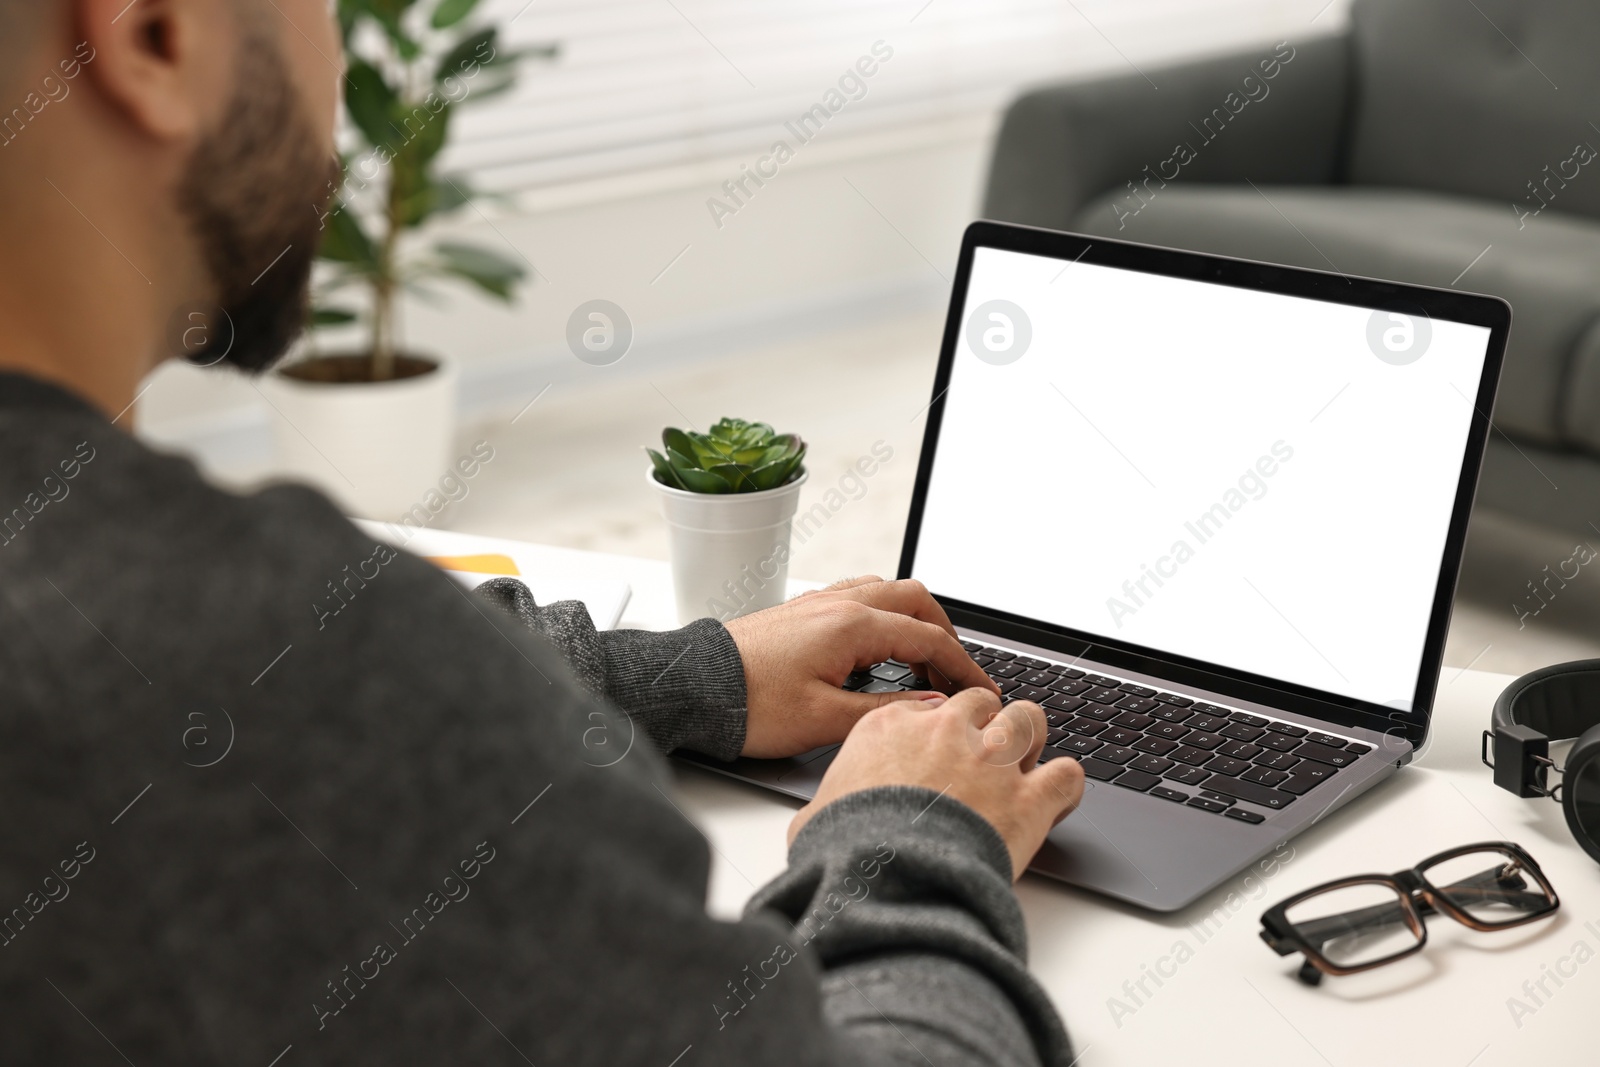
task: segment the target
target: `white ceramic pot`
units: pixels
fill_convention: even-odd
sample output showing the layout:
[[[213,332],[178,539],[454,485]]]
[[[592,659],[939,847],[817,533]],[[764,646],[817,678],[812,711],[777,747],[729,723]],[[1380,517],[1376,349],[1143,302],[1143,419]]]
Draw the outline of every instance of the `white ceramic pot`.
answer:
[[[450,451],[455,434],[457,373],[448,361],[429,359],[437,365],[429,373],[383,382],[316,382],[273,373],[263,377],[259,387],[271,405],[280,473],[324,491],[350,515],[393,522],[419,502],[450,468]]]
[[[780,488],[752,493],[706,494],[688,492],[663,485],[647,469],[646,478],[659,493],[670,536],[672,570],[679,620],[684,624],[708,616],[724,621],[785,601],[792,521],[807,473]]]

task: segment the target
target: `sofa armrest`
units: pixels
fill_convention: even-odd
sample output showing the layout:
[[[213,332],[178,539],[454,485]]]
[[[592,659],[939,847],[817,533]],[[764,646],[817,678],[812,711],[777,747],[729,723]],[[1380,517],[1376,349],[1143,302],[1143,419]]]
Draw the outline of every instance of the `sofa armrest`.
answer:
[[[1149,71],[1149,80],[1138,74],[1050,86],[1026,92],[1007,109],[993,156],[984,206],[985,218],[1065,230],[1086,203],[1114,189],[1170,181],[1330,184],[1339,181],[1352,76],[1349,37],[1339,34],[1296,44],[1267,45],[1245,52]],[[1133,187],[1128,189],[1130,208],[1138,207]]]

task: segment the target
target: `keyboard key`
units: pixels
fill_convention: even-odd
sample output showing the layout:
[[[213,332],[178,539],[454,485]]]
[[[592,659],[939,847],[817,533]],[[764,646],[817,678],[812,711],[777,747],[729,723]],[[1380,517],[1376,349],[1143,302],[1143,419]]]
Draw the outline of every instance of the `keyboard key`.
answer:
[[[1289,751],[1298,746],[1300,742],[1297,738],[1276,732],[1268,732],[1256,742],[1261,746],[1276,751]]]
[[[1179,765],[1165,773],[1164,778],[1188,785],[1197,785],[1210,777],[1211,773],[1199,767]]]
[[[1128,763],[1139,754],[1130,748],[1113,745],[1109,745],[1097,753],[1097,759],[1120,765]]]
[[[1259,813],[1236,807],[1231,807],[1224,814],[1228,817],[1253,824],[1258,824],[1264,821],[1264,816]]]
[[[1151,698],[1156,695],[1156,691],[1147,687],[1131,682],[1124,682],[1119,687],[1124,691],[1136,696],[1143,698]]]
[[[1305,740],[1310,742],[1330,747],[1341,749],[1348,743],[1348,739],[1326,733],[1310,732]]]
[[[1227,722],[1225,718],[1203,713],[1198,713],[1185,722],[1193,729],[1210,732],[1215,732]]]
[[[1128,711],[1124,711],[1114,717],[1111,721],[1116,724],[1141,732],[1154,723],[1153,719],[1148,716]]]
[[[1280,791],[1298,796],[1302,795],[1323,782],[1327,778],[1315,776],[1307,773],[1295,773],[1277,786]],[[1317,766],[1312,763],[1306,766]]]
[[[1186,805],[1194,807],[1213,813],[1218,813],[1226,810],[1226,805],[1218,801],[1206,797],[1197,796],[1189,798]]]
[[[1100,686],[1096,686],[1081,694],[1087,699],[1093,701],[1110,705],[1123,697],[1122,693],[1116,689]]]
[[[1122,685],[1121,680],[1098,674],[1089,674],[1085,677],[1094,685],[1114,688]]]
[[[1066,679],[1071,680],[1082,679],[1086,677],[1086,672],[1074,668],[1062,667],[1053,667],[1055,671]]]
[[[1250,767],[1250,763],[1225,756],[1219,756],[1204,764],[1205,768],[1214,772],[1230,776],[1236,776]]]
[[[1006,695],[1020,688],[1020,683],[1012,679],[1004,678],[994,679],[1001,694]]]
[[[1178,740],[1191,731],[1185,726],[1178,723],[1157,721],[1154,725],[1147,729],[1147,734],[1172,740]]]
[[[1026,685],[1044,688],[1051,686],[1057,680],[1057,676],[1048,671],[1040,670],[1031,670],[1020,676],[1020,680]]]
[[[1011,694],[1012,699],[1032,701],[1037,703],[1056,695],[1049,690],[1023,684]]]
[[[1336,749],[1317,743],[1307,741],[1294,750],[1295,755],[1309,759],[1338,768],[1344,767],[1354,762],[1357,756],[1341,749]]]
[[[1291,737],[1300,738],[1306,737],[1309,731],[1301,727],[1281,722],[1270,722],[1267,727],[1270,731],[1284,734]]]
[[[1249,742],[1254,741],[1266,732],[1261,728],[1237,722],[1230,722],[1219,730],[1217,732],[1224,736],[1241,741]]]
[[[1218,735],[1197,730],[1185,736],[1183,740],[1184,744],[1192,747],[1212,750],[1222,744],[1224,739]]]
[[[1058,692],[1068,695],[1079,695],[1094,687],[1089,682],[1067,679],[1063,679],[1054,683],[1049,687]]]
[[[1075,712],[1087,703],[1082,698],[1066,696],[1058,693],[1052,693],[1041,700],[1042,705],[1048,709],[1054,709],[1064,712]]]
[[[904,691],[901,683],[885,681],[875,678],[859,689],[859,692],[870,694],[892,693]]]
[[[1256,766],[1238,775],[1243,780],[1253,782],[1269,787],[1275,787],[1286,781],[1291,777],[1289,773],[1260,766]]]
[[[900,682],[910,677],[913,672],[907,667],[889,663],[880,663],[869,671],[872,677],[889,682]]]
[[[1136,741],[1133,746],[1136,750],[1158,756],[1165,756],[1181,747],[1178,742],[1154,736],[1147,735]]]
[[[1108,724],[1089,717],[1075,717],[1067,724],[1067,728],[1072,732],[1088,736],[1096,736],[1108,728]]]
[[[989,668],[987,672],[992,678],[1009,678],[1026,672],[1024,667],[1015,663],[996,663]]]
[[[1179,803],[1183,803],[1189,799],[1190,794],[1162,785],[1152,787],[1148,790],[1148,794]]]
[[[1284,771],[1289,770],[1302,762],[1299,757],[1287,752],[1271,752],[1273,753],[1259,755],[1253,760],[1257,765],[1264,766],[1270,769]]]
[[[1277,810],[1284,808],[1294,801],[1295,796],[1253,783],[1222,775],[1213,775],[1203,783],[1203,788],[1259,806]]]
[[[1138,696],[1129,696],[1117,702],[1117,706],[1133,712],[1148,715],[1161,706],[1158,702]]]
[[[1050,746],[1045,746],[1041,751],[1037,759],[1037,763],[1044,763],[1054,759],[1069,756],[1072,754],[1063,750]]]
[[[1230,741],[1220,747],[1217,751],[1222,755],[1246,761],[1250,760],[1265,750],[1261,746],[1240,741]]]
[[[1088,757],[1080,760],[1084,772],[1087,777],[1102,781],[1108,781],[1123,773],[1124,769],[1120,764],[1108,762],[1094,757]],[[1068,755],[1071,753],[1062,753]]]
[[[991,657],[980,653],[976,654],[971,657],[974,663],[983,668],[987,668],[994,663],[998,662]]]
[[[1189,765],[1200,765],[1213,758],[1213,753],[1203,749],[1181,744],[1177,749],[1167,753],[1170,758]]]
[[[1018,655],[1014,661],[1033,670],[1044,670],[1051,666],[1048,662],[1032,657]]]
[[[1166,693],[1161,693],[1155,698],[1162,702],[1180,707],[1189,707],[1195,703],[1191,698],[1175,694]]]
[[[1158,776],[1176,765],[1170,760],[1154,755],[1141,755],[1127,765],[1131,768]]]
[[[1352,742],[1346,746],[1346,751],[1359,756],[1373,751],[1373,746],[1368,745],[1358,742]]]
[[[1076,735],[1072,735],[1056,747],[1078,755],[1088,755],[1105,746],[1103,742],[1091,737]]]
[[[1214,791],[1203,788],[1201,795],[1225,806],[1231,806],[1236,803],[1235,799],[1229,796]]]
[[[968,640],[960,640],[962,646],[969,654],[976,653],[984,650],[984,646],[976,642]]]
[[[1012,652],[995,648],[986,648],[986,654],[998,660],[1015,660],[1016,654]]]
[[[1160,783],[1160,777],[1141,770],[1131,769],[1114,779],[1115,784],[1142,792]]]
[[[1193,706],[1196,711],[1214,715],[1225,718],[1230,714],[1230,710],[1213,704],[1197,702]]]
[[[1227,716],[1231,721],[1255,727],[1266,727],[1270,721],[1266,718],[1241,711],[1233,711]]]
[[[847,678],[843,687],[848,690],[855,691],[874,680],[871,674],[865,671],[854,671]]]
[[[1050,727],[1047,731],[1046,744],[1055,744],[1071,736],[1071,731],[1061,727]]]
[[[1103,738],[1115,744],[1131,746],[1135,742],[1143,738],[1139,731],[1119,726],[1111,725],[1104,731]]]
[[[1103,720],[1109,720],[1118,714],[1117,709],[1107,705],[1087,702],[1079,698],[1071,698],[1080,702],[1080,706],[1074,709],[1081,715]]]
[[[1194,713],[1187,708],[1163,703],[1159,708],[1151,713],[1155,718],[1170,722],[1182,722],[1191,717]]]

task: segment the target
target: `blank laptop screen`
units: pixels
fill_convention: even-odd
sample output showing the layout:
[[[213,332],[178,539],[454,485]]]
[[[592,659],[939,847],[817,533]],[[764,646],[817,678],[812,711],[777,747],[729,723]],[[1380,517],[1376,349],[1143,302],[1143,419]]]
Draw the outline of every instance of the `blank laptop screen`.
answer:
[[[1489,328],[990,248],[977,248],[911,573],[939,595],[1147,648],[1406,711],[1412,706],[1490,333]]]

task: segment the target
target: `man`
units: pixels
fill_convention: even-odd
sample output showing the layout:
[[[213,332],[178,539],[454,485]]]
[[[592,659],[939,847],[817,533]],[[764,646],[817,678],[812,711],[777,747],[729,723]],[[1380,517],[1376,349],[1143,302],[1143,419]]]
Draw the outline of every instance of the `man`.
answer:
[[[197,301],[221,304],[238,328],[228,358],[247,371],[268,365],[296,333],[329,175],[340,47],[324,0],[0,0],[0,101],[18,103],[0,122],[0,671],[0,1039],[7,1064],[595,1063],[626,1064],[1062,1063],[1072,1058],[1057,1016],[1023,966],[1024,934],[1011,883],[1083,787],[1073,760],[1034,765],[1044,726],[1037,706],[1000,703],[934,601],[917,584],[864,578],[728,624],[706,620],[671,634],[597,633],[571,604],[539,609],[514,585],[489,604],[469,598],[428,566],[365,540],[318,495],[293,487],[238,498],[205,486],[187,463],[154,455],[121,431],[138,383],[166,353],[173,313]],[[660,749],[778,757],[844,738],[821,792],[793,821],[789,871],[757,894],[744,922],[715,922],[704,913],[708,846],[676,810]],[[850,670],[888,657],[921,664],[943,692],[890,704],[837,688]],[[331,583],[346,590],[347,609],[318,618]]]

